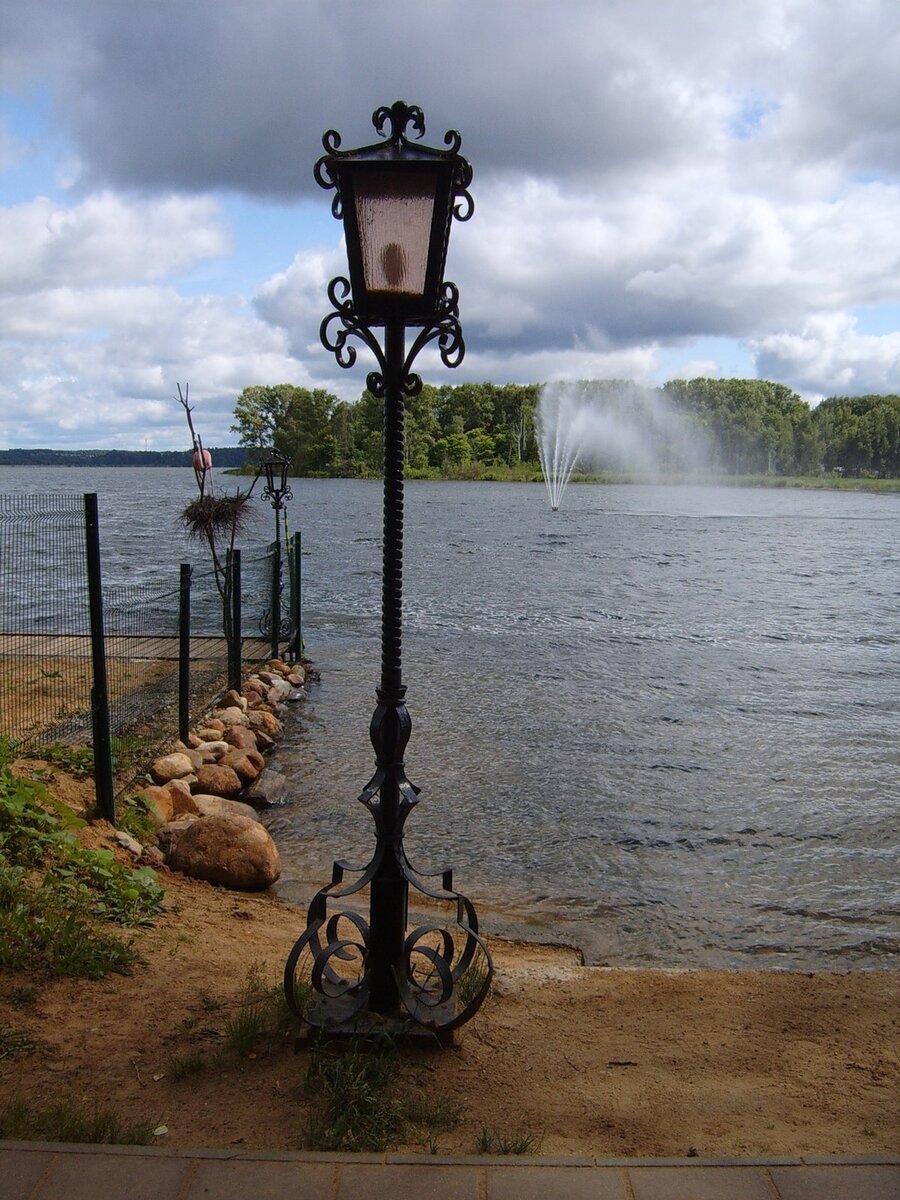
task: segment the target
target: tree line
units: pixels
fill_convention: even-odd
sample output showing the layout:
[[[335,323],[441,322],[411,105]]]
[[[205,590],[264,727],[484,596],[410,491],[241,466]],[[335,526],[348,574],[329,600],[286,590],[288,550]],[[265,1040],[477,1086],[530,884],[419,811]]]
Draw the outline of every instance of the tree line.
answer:
[[[65,450],[44,448],[29,449],[0,450],[0,465],[5,466],[124,467],[180,467],[191,466],[191,449],[162,451],[109,449],[83,449]],[[246,444],[238,447],[210,447],[210,454],[216,467],[235,468],[242,467],[248,462],[249,452]]]
[[[831,471],[852,476],[900,477],[900,395],[833,396],[813,408],[787,386],[763,380],[701,378],[670,381],[660,388],[642,389],[621,380],[587,381],[577,387],[599,411],[623,410],[637,391],[679,418],[682,433],[694,431],[708,449],[708,469],[721,474],[813,475]],[[459,478],[502,477],[531,478],[540,472],[534,413],[542,391],[539,384],[466,383],[458,385],[426,386],[406,404],[406,464],[411,475]],[[346,477],[369,477],[381,474],[383,403],[366,390],[356,402],[347,402],[322,389],[313,390],[286,385],[246,387],[238,399],[232,428],[250,450],[274,447],[291,458],[295,474]],[[646,427],[647,438],[671,437],[671,423]],[[658,458],[677,469],[677,456],[672,448],[661,446]]]

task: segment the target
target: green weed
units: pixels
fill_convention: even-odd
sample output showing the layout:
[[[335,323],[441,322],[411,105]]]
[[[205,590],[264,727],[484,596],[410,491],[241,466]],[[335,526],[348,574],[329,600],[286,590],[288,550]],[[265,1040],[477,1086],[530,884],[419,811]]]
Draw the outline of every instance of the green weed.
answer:
[[[147,803],[143,796],[139,794],[134,796],[126,796],[120,805],[117,817],[117,823],[119,828],[127,832],[133,837],[140,842],[152,841],[157,826],[150,814]]]
[[[225,1031],[227,1049],[241,1057],[246,1057],[255,1051],[260,1041],[265,1037],[272,1039],[284,1033],[290,1026],[293,1020],[280,987],[268,987],[264,981],[260,967],[254,964],[248,970],[242,997],[236,1012],[228,1020]]]
[[[398,1096],[394,1088],[397,1057],[395,1041],[387,1036],[354,1038],[345,1043],[320,1043],[312,1048],[303,1089],[311,1099],[304,1141],[306,1149],[336,1151],[381,1151],[407,1140],[421,1141],[429,1147],[431,1153],[438,1153],[434,1133],[454,1128],[462,1121],[462,1113],[455,1103],[443,1096],[432,1099],[421,1093]]]
[[[50,743],[35,751],[43,760],[51,763],[77,778],[88,778],[93,775],[94,767],[94,760],[93,749],[88,746],[73,745],[65,743]]]
[[[207,1066],[207,1059],[201,1054],[197,1052],[175,1057],[169,1061],[166,1072],[172,1079],[179,1080],[203,1071]]]
[[[30,1054],[35,1048],[34,1041],[26,1031],[5,1025],[0,1025],[0,1060],[23,1054]]]
[[[480,993],[486,984],[488,972],[485,961],[480,957],[476,957],[470,964],[468,968],[458,983],[458,995],[460,1004],[463,1008],[473,1001]]]
[[[366,1039],[359,1038],[340,1046],[336,1043],[320,1044],[312,1049],[303,1089],[312,1097],[304,1143],[307,1149],[336,1151],[382,1151],[401,1139],[406,1129],[405,1115],[391,1093],[396,1054],[394,1043],[390,1038]]]
[[[110,850],[89,850],[79,845],[73,829],[82,823],[62,806],[55,806],[42,783],[15,777],[6,766],[0,769],[0,965],[20,969],[48,968],[52,973],[97,979],[112,970],[126,970],[136,956],[132,944],[110,929],[107,923],[129,926],[148,925],[161,907],[163,894],[154,872],[148,868],[132,870],[119,864]]]
[[[101,1110],[87,1111],[69,1099],[38,1108],[22,1101],[10,1101],[0,1111],[0,1138],[4,1139],[106,1144],[145,1145],[153,1141],[153,1125],[141,1122],[123,1123],[115,1113]]]
[[[493,1131],[483,1125],[476,1149],[479,1154],[492,1155],[497,1156],[535,1154],[539,1152],[541,1144],[541,1138],[533,1133],[523,1131],[513,1132]]]

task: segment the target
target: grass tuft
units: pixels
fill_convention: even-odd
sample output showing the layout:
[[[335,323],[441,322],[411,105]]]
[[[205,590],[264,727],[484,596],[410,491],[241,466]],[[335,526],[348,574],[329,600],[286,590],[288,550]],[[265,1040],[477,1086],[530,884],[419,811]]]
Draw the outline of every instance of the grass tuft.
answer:
[[[498,1156],[534,1154],[539,1153],[541,1146],[541,1138],[533,1133],[525,1131],[508,1132],[491,1130],[483,1125],[476,1149],[479,1154]]]
[[[141,1122],[123,1123],[114,1112],[96,1109],[90,1112],[69,1099],[40,1107],[21,1101],[8,1102],[0,1111],[0,1139],[106,1144],[145,1145],[153,1141],[153,1125]]]

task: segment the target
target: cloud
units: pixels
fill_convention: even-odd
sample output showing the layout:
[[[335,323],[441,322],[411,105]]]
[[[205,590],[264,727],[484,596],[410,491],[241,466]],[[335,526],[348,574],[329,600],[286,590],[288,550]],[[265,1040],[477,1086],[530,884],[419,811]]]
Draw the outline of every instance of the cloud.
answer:
[[[268,201],[314,197],[326,212],[329,199],[311,179],[325,128],[339,129],[347,146],[376,140],[369,119],[373,108],[401,96],[425,109],[430,145],[456,127],[475,169],[475,218],[453,229],[447,274],[459,284],[468,357],[453,379],[535,380],[606,375],[651,379],[667,361],[718,374],[709,345],[749,346],[759,369],[810,393],[900,387],[893,333],[861,334],[853,311],[900,300],[900,72],[900,9],[893,0],[838,6],[815,0],[760,0],[752,5],[635,0],[624,3],[458,0],[451,6],[348,0],[193,0],[133,6],[87,0],[5,0],[3,81],[42,118],[0,129],[0,168],[14,176],[26,147],[32,173],[53,159],[57,174],[38,195],[0,211],[0,398],[12,415],[0,435],[14,442],[120,438],[147,427],[177,443],[182,434],[167,408],[175,381],[188,379],[214,425],[205,440],[229,439],[230,409],[240,388],[259,382],[308,382],[358,396],[368,366],[342,373],[318,340],[329,278],[346,270],[336,223],[328,236],[302,234],[255,277],[228,196],[236,194],[264,230]],[[241,285],[232,283],[232,254],[243,255]],[[443,371],[432,353],[422,358],[423,373]]]
[[[230,239],[218,215],[218,206],[212,198],[168,196],[160,199],[131,201],[109,192],[88,195],[80,204],[70,207],[44,197],[0,210],[0,290],[7,294],[36,291],[63,285],[68,287],[159,280],[174,272],[184,272],[202,260],[223,256],[230,251]]]
[[[809,398],[816,400],[828,395],[854,395],[870,393],[900,393],[900,332],[878,335],[866,334],[858,331],[856,319],[840,312],[811,318],[798,333],[775,333],[750,341],[750,348],[755,353],[759,372],[762,377],[783,380]]]

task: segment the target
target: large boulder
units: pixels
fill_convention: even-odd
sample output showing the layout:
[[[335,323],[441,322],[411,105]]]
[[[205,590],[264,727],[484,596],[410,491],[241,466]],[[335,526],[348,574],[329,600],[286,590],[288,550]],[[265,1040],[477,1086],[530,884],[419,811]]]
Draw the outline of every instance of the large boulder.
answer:
[[[176,843],[170,862],[172,868],[190,876],[233,889],[253,891],[267,888],[277,880],[280,874],[280,863],[277,847],[266,829],[255,820],[242,816],[210,816],[194,822],[182,832]]]
[[[226,799],[213,795],[197,795],[193,797],[198,814],[204,818],[214,816],[240,816],[258,820],[256,810],[248,804],[239,801]]]
[[[193,793],[210,794],[234,800],[240,793],[242,786],[241,780],[234,770],[229,767],[218,764],[205,764],[197,773],[197,782]]]

